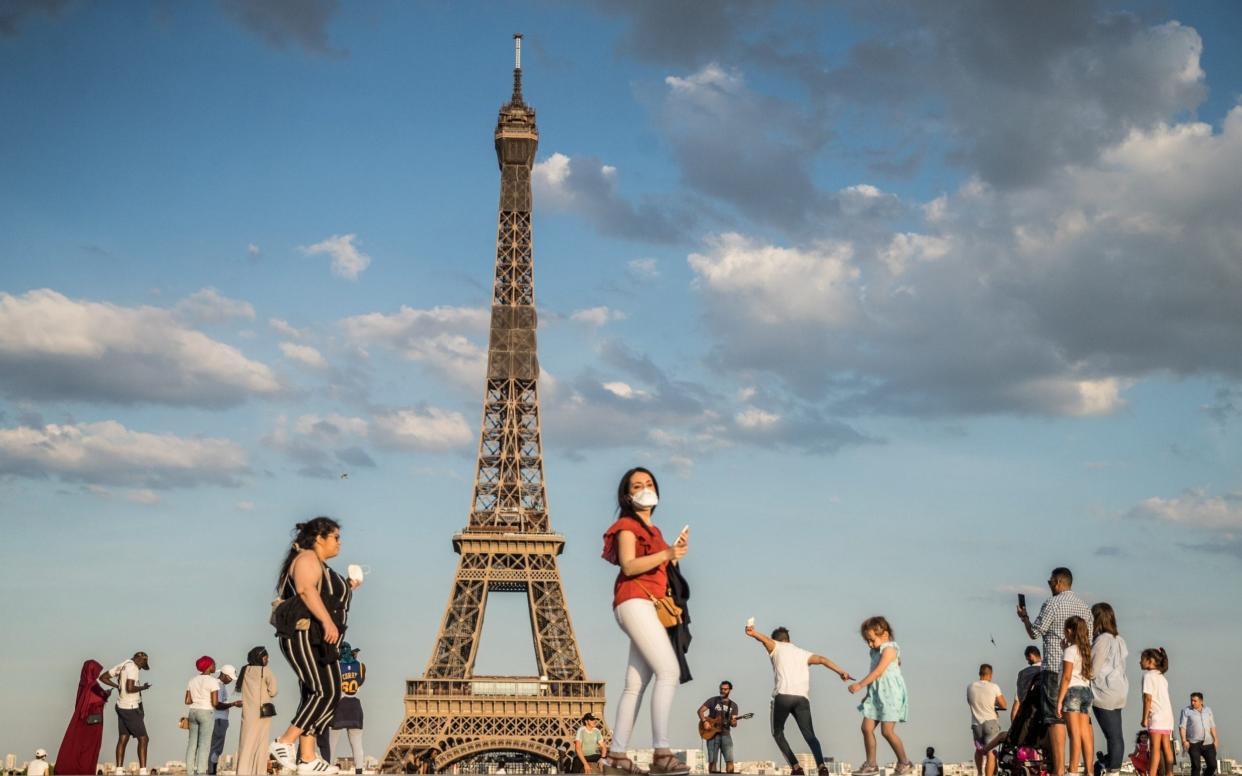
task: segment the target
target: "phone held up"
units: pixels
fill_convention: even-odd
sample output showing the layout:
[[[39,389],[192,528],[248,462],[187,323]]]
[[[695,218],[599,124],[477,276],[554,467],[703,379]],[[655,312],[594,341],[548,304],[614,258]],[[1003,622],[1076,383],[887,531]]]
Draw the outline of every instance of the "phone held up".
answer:
[[[1026,597],[1024,593],[1018,593],[1018,604],[1020,608],[1025,609],[1026,607]]]

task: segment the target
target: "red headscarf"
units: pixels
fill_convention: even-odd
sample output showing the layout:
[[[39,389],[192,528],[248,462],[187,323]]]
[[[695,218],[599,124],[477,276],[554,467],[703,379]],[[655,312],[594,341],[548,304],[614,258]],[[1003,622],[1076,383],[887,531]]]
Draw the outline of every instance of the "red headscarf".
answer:
[[[74,718],[84,720],[89,713],[88,708],[91,704],[91,695],[102,696],[104,692],[97,683],[98,678],[102,671],[102,666],[98,661],[91,659],[84,662],[81,669],[80,678],[75,705]]]
[[[195,663],[196,669],[201,673],[210,670],[215,663],[214,659],[209,656],[203,655]]]

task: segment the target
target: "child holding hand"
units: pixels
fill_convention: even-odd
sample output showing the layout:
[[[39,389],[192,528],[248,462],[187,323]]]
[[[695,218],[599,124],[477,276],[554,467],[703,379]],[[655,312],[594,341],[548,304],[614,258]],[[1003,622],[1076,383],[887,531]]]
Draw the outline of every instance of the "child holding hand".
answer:
[[[900,667],[900,647],[893,639],[892,628],[883,616],[874,616],[864,621],[860,628],[861,636],[870,648],[871,668],[868,674],[848,688],[852,694],[865,688],[867,693],[857,708],[863,713],[862,730],[867,758],[862,766],[853,772],[858,776],[873,776],[879,772],[876,756],[875,726],[879,724],[882,735],[889,744],[897,759],[896,776],[904,776],[913,772],[913,764],[908,760],[903,744],[895,729],[896,722],[906,722],[908,711],[907,690]]]

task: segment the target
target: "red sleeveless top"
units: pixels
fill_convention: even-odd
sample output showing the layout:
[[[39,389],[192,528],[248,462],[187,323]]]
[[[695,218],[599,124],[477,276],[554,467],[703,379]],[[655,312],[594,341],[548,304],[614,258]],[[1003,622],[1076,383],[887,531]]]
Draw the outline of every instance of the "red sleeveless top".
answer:
[[[620,566],[617,534],[622,531],[632,532],[636,539],[635,557],[641,557],[661,552],[669,547],[657,526],[646,526],[639,518],[621,517],[608,528],[603,537],[604,543],[602,557],[610,563]],[[648,600],[663,597],[667,593],[668,583],[666,561],[641,575],[631,577],[619,572],[614,587],[613,608],[626,600],[640,598]]]

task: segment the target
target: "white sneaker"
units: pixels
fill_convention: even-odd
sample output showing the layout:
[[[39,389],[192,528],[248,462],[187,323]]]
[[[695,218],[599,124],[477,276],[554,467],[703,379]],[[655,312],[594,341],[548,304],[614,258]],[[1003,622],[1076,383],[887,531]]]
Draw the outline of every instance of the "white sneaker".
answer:
[[[278,740],[274,740],[269,746],[269,755],[277,761],[283,768],[290,769],[296,769],[298,765],[295,758],[295,752],[293,746],[282,742]]]
[[[148,769],[146,768],[140,768],[138,771],[138,776],[148,776]]]
[[[332,765],[318,757],[314,760],[301,763],[297,766],[297,772],[298,776],[333,776],[339,773],[339,769],[336,765]]]

